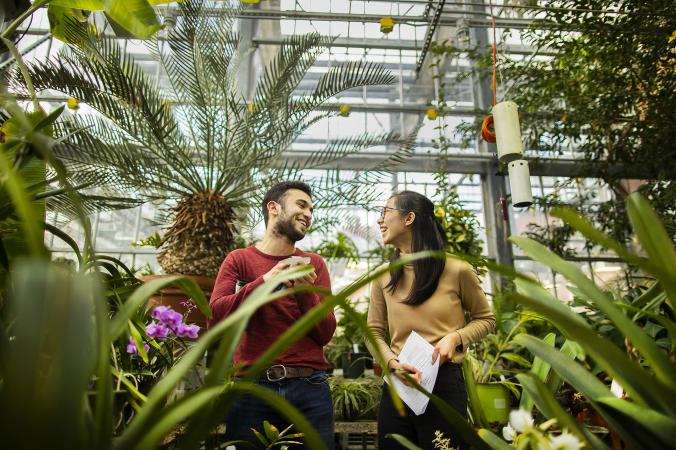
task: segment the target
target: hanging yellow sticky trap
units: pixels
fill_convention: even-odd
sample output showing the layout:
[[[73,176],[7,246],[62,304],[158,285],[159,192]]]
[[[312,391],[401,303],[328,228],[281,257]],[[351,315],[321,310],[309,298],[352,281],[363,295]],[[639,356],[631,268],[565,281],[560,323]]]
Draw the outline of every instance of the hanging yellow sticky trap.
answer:
[[[252,4],[256,4],[260,3],[260,0],[240,0],[241,3]]]
[[[255,106],[253,102],[250,102],[248,105],[248,109],[250,113],[254,113],[255,111]]]
[[[67,107],[72,110],[76,110],[79,109],[79,103],[78,99],[72,97],[67,99]]]
[[[389,33],[393,31],[394,25],[394,21],[392,17],[386,16],[388,17],[382,17],[380,20],[380,31],[385,34]]]
[[[344,117],[350,116],[349,115],[351,110],[350,106],[346,105],[342,105],[339,107],[340,115]]]
[[[426,110],[426,115],[429,120],[433,120],[437,119],[438,115],[438,113],[436,109],[434,108],[430,108]]]

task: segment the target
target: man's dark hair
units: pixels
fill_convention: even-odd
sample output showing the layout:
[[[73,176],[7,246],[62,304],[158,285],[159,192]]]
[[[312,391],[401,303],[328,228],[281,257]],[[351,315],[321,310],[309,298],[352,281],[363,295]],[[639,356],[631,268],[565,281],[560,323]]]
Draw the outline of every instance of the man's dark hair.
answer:
[[[262,207],[265,225],[267,226],[269,216],[267,208],[267,204],[272,201],[282,204],[284,198],[288,190],[293,189],[297,189],[302,191],[312,197],[311,189],[309,185],[300,181],[287,181],[276,184],[268,190],[264,197]]]

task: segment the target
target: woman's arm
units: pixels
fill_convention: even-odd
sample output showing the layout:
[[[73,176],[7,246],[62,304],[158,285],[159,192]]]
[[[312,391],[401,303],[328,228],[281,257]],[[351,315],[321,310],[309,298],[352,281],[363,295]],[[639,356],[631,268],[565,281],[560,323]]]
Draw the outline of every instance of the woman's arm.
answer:
[[[371,298],[368,311],[367,322],[368,325],[375,336],[377,346],[384,355],[388,368],[392,367],[393,362],[398,362],[397,355],[393,352],[385,338],[388,330],[387,308],[382,287],[378,278],[371,283]],[[369,340],[365,339],[365,343],[372,356],[376,359],[376,352],[372,344]]]
[[[465,348],[470,344],[479,340],[495,330],[495,318],[490,305],[481,287],[479,278],[470,264],[463,262],[459,271],[460,298],[464,309],[470,313],[471,319],[465,326],[457,331],[461,339],[461,345]]]

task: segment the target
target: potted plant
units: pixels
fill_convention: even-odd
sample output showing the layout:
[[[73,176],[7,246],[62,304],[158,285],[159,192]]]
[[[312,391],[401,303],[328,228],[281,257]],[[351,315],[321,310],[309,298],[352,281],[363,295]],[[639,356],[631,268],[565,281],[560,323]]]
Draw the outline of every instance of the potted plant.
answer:
[[[381,377],[373,376],[365,376],[354,379],[349,379],[338,376],[331,376],[329,379],[334,408],[334,414],[337,419],[342,420],[375,419],[376,407],[380,404],[381,390],[383,381]]]
[[[354,241],[342,232],[337,232],[334,239],[323,239],[317,246],[313,247],[310,251],[317,253],[325,258],[331,275],[339,277],[343,275],[345,268],[348,263],[359,263],[359,251]]]
[[[327,360],[335,366],[342,368],[344,378],[353,379],[362,376],[366,368],[373,368],[373,359],[370,354],[364,348],[364,342],[365,336],[362,329],[353,318],[343,314],[338,320],[336,330],[333,338],[330,343],[326,348],[326,352]],[[368,298],[353,303],[353,307],[357,310],[363,310],[356,313],[364,322],[366,319],[367,313],[366,306],[368,303]]]
[[[534,313],[517,309],[509,310],[505,306],[504,294],[493,295],[492,304],[496,319],[496,331],[472,346],[467,355],[464,367],[465,380],[470,398],[470,408],[476,421],[486,426],[491,423],[507,423],[513,398],[519,399],[521,395],[518,382],[514,381],[514,374],[531,368],[532,363],[518,352],[522,350],[514,341],[515,336],[524,333],[541,334],[546,325],[540,316]]]

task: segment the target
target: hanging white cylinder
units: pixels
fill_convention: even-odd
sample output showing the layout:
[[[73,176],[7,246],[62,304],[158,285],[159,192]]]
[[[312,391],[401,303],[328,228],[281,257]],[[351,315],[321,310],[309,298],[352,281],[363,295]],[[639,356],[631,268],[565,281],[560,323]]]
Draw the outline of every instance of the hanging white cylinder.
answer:
[[[508,163],[522,157],[523,151],[523,146],[521,138],[517,104],[508,100],[495,105],[492,110],[498,155],[499,160],[504,163]]]
[[[528,163],[526,160],[520,159],[508,163],[508,171],[512,201],[513,207],[527,207],[533,204],[533,200]]]

